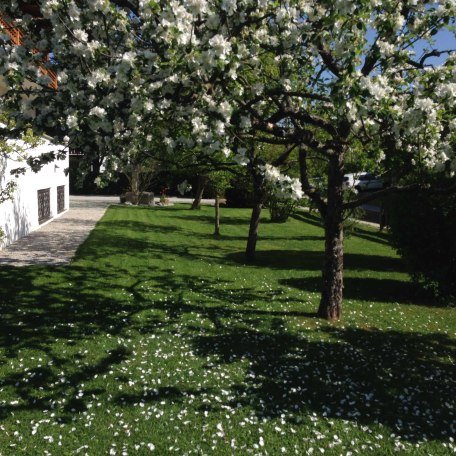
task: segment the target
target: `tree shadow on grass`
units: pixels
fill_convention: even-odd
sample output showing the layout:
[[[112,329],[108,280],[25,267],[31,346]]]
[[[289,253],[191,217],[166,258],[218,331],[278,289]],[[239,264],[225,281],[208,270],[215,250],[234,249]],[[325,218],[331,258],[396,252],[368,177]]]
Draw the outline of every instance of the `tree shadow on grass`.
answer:
[[[410,441],[425,439],[447,439],[451,432],[449,427],[455,418],[451,409],[455,384],[453,374],[453,367],[441,360],[455,355],[455,345],[448,336],[437,334],[421,334],[385,331],[325,327],[321,330],[331,337],[326,341],[306,339],[306,334],[294,335],[282,331],[283,325],[273,324],[270,332],[247,329],[238,329],[194,337],[193,341],[196,352],[202,357],[217,355],[219,364],[228,364],[248,359],[250,367],[243,382],[233,385],[232,389],[235,395],[231,405],[253,407],[260,419],[287,415],[295,418],[315,412],[330,418],[344,419],[370,425],[379,423],[388,427],[395,433]]]
[[[309,241],[324,241],[324,236],[305,235],[291,236],[269,235],[263,235],[259,234],[259,242],[266,241],[300,241],[304,242]],[[248,233],[247,229],[244,236],[226,234],[223,230],[223,224],[222,222],[221,230],[221,234],[219,238],[218,238],[221,242],[226,241],[242,241],[247,242],[247,237]],[[209,239],[212,234],[202,233],[192,233],[192,238]]]
[[[184,401],[187,396],[199,397],[208,394],[213,390],[209,388],[202,388],[198,389],[190,388],[179,388],[173,386],[169,387],[160,387],[142,391],[138,393],[120,393],[113,398],[113,402],[122,406],[133,406],[139,403],[147,403],[147,404],[160,402],[163,400],[170,400],[175,403]]]
[[[24,364],[3,375],[0,381],[0,391],[3,387],[16,400],[1,409],[0,420],[17,412],[49,409],[50,404],[60,404],[53,410],[60,422],[71,420],[71,414],[86,411],[88,401],[105,395],[106,389],[85,387],[83,397],[77,397],[82,384],[89,384],[94,377],[107,373],[131,356],[123,346],[114,347],[107,355],[88,360],[78,351],[85,342],[100,337],[114,341],[125,334],[153,334],[165,331],[171,334],[176,333],[176,325],[181,326],[187,314],[199,314],[221,329],[225,327],[227,321],[243,324],[260,325],[263,318],[289,316],[307,317],[306,312],[288,312],[281,310],[281,298],[274,295],[278,292],[259,292],[252,288],[238,289],[232,282],[203,279],[190,275],[174,275],[164,267],[158,272],[151,268],[130,270],[130,276],[118,269],[113,270],[74,264],[69,267],[34,267],[18,268],[0,268],[0,282],[5,285],[5,294],[0,301],[0,345],[6,358],[15,359],[30,351],[42,353],[45,359],[43,366]],[[259,301],[269,301],[276,296],[277,312],[244,307]],[[150,287],[162,293],[171,294],[173,298],[150,300]],[[198,294],[198,304],[194,304],[177,291],[183,290]],[[123,396],[117,401],[123,405],[130,405],[136,398]],[[201,328],[188,324],[188,334],[201,333]],[[186,393],[182,390],[168,393],[177,400]],[[68,400],[63,406],[62,399]],[[229,306],[219,305],[228,302]]]
[[[190,275],[173,275],[164,268],[154,272],[154,277],[146,276],[147,269],[130,270],[131,277],[126,282],[121,272],[74,265],[68,268],[23,268],[20,275],[16,269],[0,269],[0,280],[7,285],[9,292],[1,302],[3,319],[0,323],[0,343],[15,357],[21,349],[40,349],[54,362],[52,366],[30,368],[31,383],[25,382],[26,370],[18,370],[5,376],[0,383],[1,388],[13,389],[21,404],[9,404],[2,412],[2,417],[24,410],[44,410],[64,396],[72,398],[54,411],[61,421],[70,420],[72,414],[85,411],[87,396],[101,397],[106,393],[103,387],[87,389],[81,399],[77,396],[81,383],[88,383],[97,374],[103,374],[132,355],[120,347],[86,364],[76,365],[74,355],[55,353],[55,339],[65,340],[69,346],[99,335],[148,334],[162,332],[184,334],[199,357],[217,356],[219,365],[248,360],[250,364],[243,381],[234,383],[231,388],[234,398],[225,405],[253,408],[260,417],[277,417],[284,413],[293,421],[312,412],[365,424],[381,423],[410,441],[422,438],[445,439],[453,416],[445,404],[453,400],[452,366],[442,361],[454,355],[454,344],[448,337],[436,334],[427,335],[389,331],[333,328],[325,325],[321,330],[327,341],[314,333],[293,333],[286,330],[290,318],[307,318],[315,314],[282,310],[279,291],[258,291],[253,288],[239,289],[229,281],[221,282]],[[138,393],[121,393],[113,398],[116,405],[130,407],[141,401],[156,402],[159,398],[182,402],[188,393],[199,397],[208,391],[164,384],[162,390]],[[152,300],[142,286],[151,283],[156,290],[174,290],[168,299]],[[189,315],[210,321],[213,329],[199,327]],[[60,384],[57,372],[65,372],[66,381]],[[198,299],[188,300],[188,292],[197,293]],[[273,296],[277,299],[277,308],[270,303]],[[268,310],[261,309],[261,303],[268,303]],[[117,291],[124,293],[114,298],[111,294]]]
[[[350,277],[344,276],[344,299],[350,299],[371,302],[385,302],[421,305],[432,307],[438,306],[424,297],[420,289],[412,282],[386,278],[360,277]],[[307,277],[301,278],[280,279],[279,284],[292,287],[310,292],[321,292],[322,282],[321,277]]]
[[[378,231],[370,230],[362,228],[361,224],[358,224],[351,229],[349,234],[352,236],[361,238],[369,241],[378,243],[384,245],[391,246],[388,233]],[[304,212],[300,212],[292,215],[295,220],[299,220],[319,228],[323,229],[321,218],[312,214]]]
[[[188,213],[181,216],[173,216],[173,220],[174,219],[189,221],[195,221],[203,223],[214,224],[214,217],[203,214],[197,215],[188,214]],[[222,228],[224,224],[225,225],[244,225],[248,228],[249,221],[248,217],[232,217],[224,216],[221,222]]]
[[[53,363],[61,372],[66,371],[69,375],[61,376],[48,366],[29,369],[25,372],[16,372],[3,377],[0,382],[2,388],[12,388],[16,397],[20,399],[20,403],[10,403],[1,407],[0,412],[0,419],[3,419],[9,415],[24,410],[39,410],[48,409],[53,403],[60,402],[64,398],[70,398],[61,409],[58,417],[61,422],[71,421],[72,414],[87,410],[86,402],[90,396],[101,395],[106,391],[102,388],[84,388],[84,395],[79,397],[78,393],[84,383],[93,379],[94,376],[107,373],[115,364],[119,364],[129,357],[129,352],[123,347],[119,347],[113,350],[107,355],[101,358],[97,362],[87,365],[78,366],[71,357],[63,357],[55,353],[48,347],[42,351],[51,356]]]
[[[258,250],[254,261],[247,263],[244,252],[237,252],[228,254],[225,258],[230,262],[251,266],[263,268],[282,269],[296,269],[316,271],[321,271],[324,259],[324,253],[321,251],[305,250]],[[344,253],[344,269],[358,271],[362,270],[379,271],[400,271],[404,270],[403,262],[399,259],[386,256],[349,253]]]
[[[5,267],[0,269],[0,281],[3,285],[4,294],[0,300],[0,345],[4,350],[7,357],[16,357],[19,351],[25,349],[45,350],[57,340],[67,340],[76,341],[101,333],[107,332],[115,334],[121,331],[134,315],[150,305],[150,303],[132,300],[127,290],[131,280],[122,271],[91,268],[86,265],[78,266],[74,264],[68,267],[41,267],[37,266],[18,268]],[[153,274],[156,268],[148,267],[148,273]]]

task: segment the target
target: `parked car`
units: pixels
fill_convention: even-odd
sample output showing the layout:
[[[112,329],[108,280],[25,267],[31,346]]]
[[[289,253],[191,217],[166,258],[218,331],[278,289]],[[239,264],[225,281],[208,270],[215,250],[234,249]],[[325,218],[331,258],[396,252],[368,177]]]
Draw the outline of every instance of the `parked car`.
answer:
[[[378,190],[384,188],[384,183],[383,179],[377,177],[371,173],[367,172],[361,172],[357,173],[350,173],[344,175],[344,180],[343,184],[345,189],[353,188],[359,192],[369,190]]]
[[[353,188],[354,188],[356,178],[354,177],[358,175],[356,174],[350,173],[352,174],[348,174],[344,175],[343,187],[346,189]]]
[[[376,176],[371,173],[361,173],[357,181],[354,185],[355,189],[359,192],[364,191],[379,190],[384,188],[384,180]]]

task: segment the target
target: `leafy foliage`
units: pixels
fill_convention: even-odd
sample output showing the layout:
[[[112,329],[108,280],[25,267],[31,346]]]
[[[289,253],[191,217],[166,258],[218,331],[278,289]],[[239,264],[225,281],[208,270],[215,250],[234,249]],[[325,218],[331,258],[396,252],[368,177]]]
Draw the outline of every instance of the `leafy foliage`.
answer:
[[[406,261],[413,279],[424,287],[438,300],[443,300],[454,305],[456,301],[456,239],[455,235],[456,219],[456,193],[443,193],[421,192],[417,194],[403,194],[390,197],[388,205],[389,221],[393,242],[399,252]]]

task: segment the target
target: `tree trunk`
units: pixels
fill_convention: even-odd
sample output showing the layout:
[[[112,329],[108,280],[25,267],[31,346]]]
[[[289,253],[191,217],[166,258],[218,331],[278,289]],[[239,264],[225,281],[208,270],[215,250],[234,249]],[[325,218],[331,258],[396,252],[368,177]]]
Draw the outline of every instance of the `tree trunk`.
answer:
[[[215,224],[214,235],[216,236],[220,236],[220,204],[219,197],[216,193],[215,200]]]
[[[246,250],[246,256],[247,260],[251,261],[255,259],[256,247],[258,236],[258,231],[261,213],[265,195],[263,187],[264,182],[263,181],[264,179],[262,175],[256,172],[253,177],[254,191],[254,203],[251,216],[249,232]]]
[[[255,203],[252,212],[250,223],[249,233],[248,238],[246,250],[246,256],[247,260],[251,261],[255,259],[256,247],[258,236],[258,230],[260,218],[262,207],[262,203]]]
[[[201,201],[206,183],[206,180],[204,176],[198,176],[197,181],[197,186],[194,200],[191,207],[191,210],[198,209],[200,209],[201,203]]]
[[[101,172],[101,168],[100,159],[96,158],[92,160],[90,169],[89,169],[84,178],[82,188],[90,193],[96,194],[99,189],[96,183],[95,184],[95,179],[100,176]]]
[[[342,208],[343,200],[343,153],[330,159],[329,167],[327,207],[324,218],[325,240],[325,249],[324,262],[322,274],[323,278],[323,286],[318,315],[323,318],[330,320],[336,320],[341,319],[343,291],[343,212]]]
[[[131,189],[132,193],[136,196],[139,195],[140,179],[140,166],[136,163],[132,163],[131,168]]]

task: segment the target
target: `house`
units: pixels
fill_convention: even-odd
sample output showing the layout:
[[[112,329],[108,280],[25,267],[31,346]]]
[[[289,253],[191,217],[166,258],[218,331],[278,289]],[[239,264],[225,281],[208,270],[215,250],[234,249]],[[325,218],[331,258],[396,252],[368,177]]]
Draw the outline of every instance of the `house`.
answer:
[[[24,236],[67,211],[69,207],[69,179],[67,171],[69,166],[68,154],[64,160],[57,160],[43,166],[39,172],[34,172],[30,169],[18,177],[13,176],[10,171],[24,165],[17,161],[17,154],[7,158],[0,158],[0,188],[6,188],[8,182],[14,181],[16,185],[12,198],[0,204],[0,229],[3,233],[3,238],[0,243],[1,248]],[[39,145],[27,150],[27,156],[34,157],[58,149],[58,146],[53,145],[44,137]]]
[[[48,153],[63,148],[52,143],[44,136],[35,147],[28,147],[24,142],[17,140],[8,140],[8,144],[15,150],[6,156],[0,155],[0,190],[6,188],[9,182],[14,181],[16,185],[11,199],[0,203],[0,249],[64,213],[69,207],[69,179],[68,174],[69,162],[68,153],[65,159],[52,162],[45,165],[37,172],[33,172],[30,168],[16,178],[10,171],[24,166],[22,154],[26,154],[29,157],[37,157],[44,153]],[[21,32],[3,19],[0,13],[0,30],[8,35],[13,43],[19,45],[22,38]],[[42,68],[52,79],[51,87],[57,89],[57,79],[54,73]],[[0,96],[4,94],[6,90],[5,85],[0,76]]]

